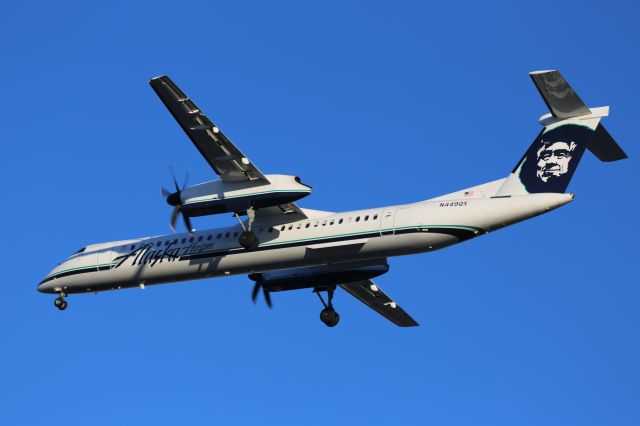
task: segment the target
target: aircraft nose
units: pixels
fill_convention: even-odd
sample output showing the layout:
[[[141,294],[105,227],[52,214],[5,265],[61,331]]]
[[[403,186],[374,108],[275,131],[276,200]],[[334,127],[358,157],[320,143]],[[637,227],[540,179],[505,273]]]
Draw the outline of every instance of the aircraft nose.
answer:
[[[52,293],[52,287],[51,282],[45,280],[38,284],[37,289],[39,292],[44,293]]]

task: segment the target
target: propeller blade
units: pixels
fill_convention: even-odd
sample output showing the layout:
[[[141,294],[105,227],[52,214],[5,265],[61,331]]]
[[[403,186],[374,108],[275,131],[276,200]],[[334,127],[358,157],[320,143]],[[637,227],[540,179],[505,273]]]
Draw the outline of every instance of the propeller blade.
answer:
[[[189,178],[190,177],[188,172],[186,172],[185,175],[183,186],[183,191],[187,186],[187,185]]]
[[[183,213],[182,214],[183,220],[189,234],[191,235],[193,230],[189,216],[188,216]]]
[[[170,164],[169,167],[172,178],[176,191],[176,192],[180,191],[180,188],[173,168]]]
[[[261,286],[259,282],[256,282],[253,288],[252,293],[252,300],[255,305],[257,298]]]
[[[170,227],[175,234],[176,230],[175,232],[175,227],[177,220],[178,216],[180,213],[180,208],[181,207],[177,206],[173,209],[170,219]]]
[[[270,309],[272,308],[272,304],[271,300],[270,293],[265,287],[262,287],[265,300],[267,304]]]
[[[183,222],[189,234],[192,234],[193,229],[190,218],[180,210],[181,205],[180,194],[187,186],[189,178],[189,173],[187,172],[181,189],[175,174],[175,172],[171,164],[168,165],[170,171],[175,190],[173,194],[168,190],[161,186],[161,195],[166,198],[168,203],[175,206],[170,218],[170,227],[174,233],[176,232],[175,228],[178,217],[182,212]]]

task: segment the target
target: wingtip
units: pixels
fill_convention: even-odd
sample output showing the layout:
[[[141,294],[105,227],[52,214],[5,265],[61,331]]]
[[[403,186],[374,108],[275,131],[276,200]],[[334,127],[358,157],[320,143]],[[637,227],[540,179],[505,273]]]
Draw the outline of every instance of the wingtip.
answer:
[[[529,75],[534,75],[547,73],[552,72],[557,72],[557,70],[554,70],[551,69],[547,70],[540,70],[529,72]]]
[[[159,75],[161,76],[152,77],[149,81],[149,83],[153,82],[154,81],[164,79],[169,77],[166,75]]]

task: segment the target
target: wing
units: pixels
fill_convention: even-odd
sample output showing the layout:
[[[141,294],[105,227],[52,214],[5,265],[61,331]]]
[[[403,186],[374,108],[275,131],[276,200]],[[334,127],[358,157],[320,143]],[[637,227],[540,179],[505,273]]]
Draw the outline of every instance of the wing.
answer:
[[[259,180],[269,183],[265,176],[259,170],[220,130],[180,89],[167,75],[151,79],[149,83],[153,89],[205,159],[224,182],[252,181]]]
[[[364,280],[347,284],[340,284],[340,287],[359,300],[398,326],[405,327],[418,326],[419,324],[412,318],[398,305],[392,300],[378,287],[370,280]]]

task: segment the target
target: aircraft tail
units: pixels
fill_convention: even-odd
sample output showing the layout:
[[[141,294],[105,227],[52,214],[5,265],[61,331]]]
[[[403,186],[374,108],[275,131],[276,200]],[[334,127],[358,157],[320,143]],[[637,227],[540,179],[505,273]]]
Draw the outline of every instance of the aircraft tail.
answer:
[[[537,71],[529,74],[551,113],[540,117],[540,122],[544,127],[504,183],[496,195],[500,196],[536,193],[564,193],[586,149],[588,149],[602,161],[617,161],[628,157],[599,121],[608,114],[610,107],[588,108],[558,71]]]

